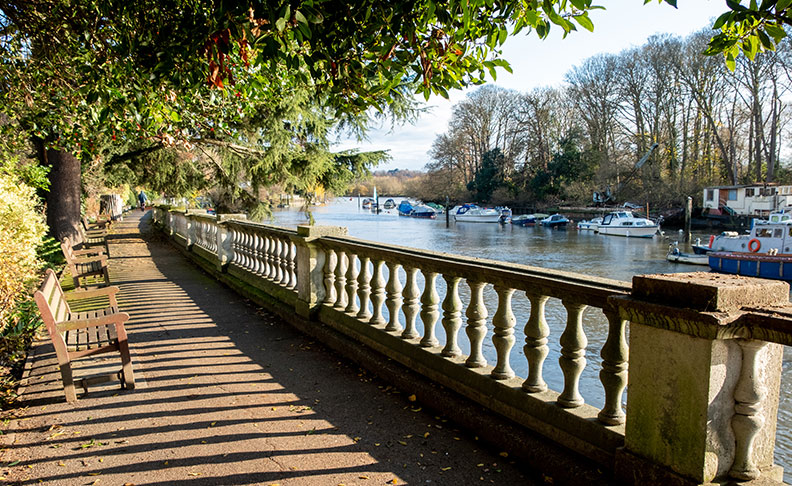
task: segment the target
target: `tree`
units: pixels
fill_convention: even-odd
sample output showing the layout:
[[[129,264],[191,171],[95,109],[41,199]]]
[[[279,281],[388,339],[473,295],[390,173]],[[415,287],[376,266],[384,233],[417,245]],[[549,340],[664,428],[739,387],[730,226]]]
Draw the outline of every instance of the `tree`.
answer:
[[[53,174],[80,172],[77,163],[100,164],[118,142],[146,141],[152,144],[189,147],[212,131],[235,137],[233,124],[255,114],[257,109],[306,87],[331,117],[360,127],[369,109],[399,116],[398,109],[413,91],[446,95],[448,90],[483,81],[486,72],[494,77],[496,66],[509,67],[496,56],[507,35],[527,27],[545,37],[552,23],[569,32],[579,25],[590,29],[589,2],[546,1],[539,10],[533,2],[517,3],[501,0],[444,4],[431,1],[385,3],[372,0],[327,2],[301,1],[279,4],[267,2],[105,1],[48,1],[4,0],[0,2],[0,33],[4,41],[0,47],[0,94],[9,123],[4,124],[5,141],[25,142],[36,136],[40,163],[54,166]],[[53,194],[50,207],[61,204],[66,220],[50,218],[57,235],[74,234],[79,209],[73,196],[75,184],[69,181],[66,194]]]

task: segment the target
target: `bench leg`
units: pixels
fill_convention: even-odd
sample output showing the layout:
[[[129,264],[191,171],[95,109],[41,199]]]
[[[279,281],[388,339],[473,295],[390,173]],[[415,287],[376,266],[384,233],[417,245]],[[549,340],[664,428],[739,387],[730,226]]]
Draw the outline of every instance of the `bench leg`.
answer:
[[[119,339],[119,350],[121,355],[123,379],[123,387],[130,390],[135,388],[134,376],[132,368],[131,359],[127,339]]]
[[[70,363],[66,363],[64,364],[60,364],[60,370],[66,398],[67,402],[72,403],[76,402],[77,398]]]
[[[105,282],[108,285],[110,285],[110,282],[108,268],[106,265],[104,268],[103,266],[103,274]]]

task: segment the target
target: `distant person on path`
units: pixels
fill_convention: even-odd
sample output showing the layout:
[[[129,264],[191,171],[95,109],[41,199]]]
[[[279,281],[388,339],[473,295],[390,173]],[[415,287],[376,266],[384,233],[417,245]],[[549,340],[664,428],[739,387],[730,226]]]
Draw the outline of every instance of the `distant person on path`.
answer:
[[[138,195],[139,205],[141,210],[145,212],[145,206],[147,202],[148,199],[145,193],[141,190]]]

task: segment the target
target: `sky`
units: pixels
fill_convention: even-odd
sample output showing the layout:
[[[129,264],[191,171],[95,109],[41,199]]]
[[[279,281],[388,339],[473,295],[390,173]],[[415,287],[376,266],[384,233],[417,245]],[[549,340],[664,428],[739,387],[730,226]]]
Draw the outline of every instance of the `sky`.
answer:
[[[710,26],[716,17],[727,10],[725,0],[677,0],[678,9],[654,0],[645,6],[642,0],[600,0],[594,4],[605,6],[606,10],[592,11],[590,16],[594,24],[594,33],[581,28],[563,39],[560,28],[554,28],[547,39],[541,40],[533,33],[509,38],[503,47],[503,56],[511,65],[513,74],[499,69],[497,80],[487,82],[508,89],[525,92],[541,87],[561,87],[564,83],[564,76],[572,67],[581,65],[584,60],[601,53],[617,53],[629,48],[643,45],[651,35],[669,33],[683,37]],[[478,87],[451,92],[448,100],[438,96],[430,98],[426,105],[430,109],[414,123],[391,128],[390,122],[370,130],[367,141],[342,139],[334,147],[335,151],[356,148],[362,151],[387,150],[392,159],[375,170],[405,169],[421,170],[430,159],[428,153],[435,138],[446,131],[454,104],[465,98],[466,94]]]

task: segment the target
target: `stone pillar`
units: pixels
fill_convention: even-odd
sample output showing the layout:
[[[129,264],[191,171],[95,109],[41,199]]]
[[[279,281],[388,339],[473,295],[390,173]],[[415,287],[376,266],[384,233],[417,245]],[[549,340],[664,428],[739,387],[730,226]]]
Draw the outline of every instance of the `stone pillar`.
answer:
[[[322,303],[325,297],[324,280],[324,273],[325,253],[314,243],[318,238],[329,236],[344,236],[348,234],[347,228],[336,226],[317,226],[299,225],[297,229],[297,235],[291,238],[296,247],[297,290],[298,296],[295,310],[298,315],[309,319]]]
[[[216,220],[218,228],[216,236],[216,243],[218,258],[216,262],[217,269],[222,272],[226,271],[233,258],[232,238],[232,234],[224,223],[230,220],[247,220],[246,214],[218,214]]]
[[[789,285],[783,282],[712,273],[635,276],[631,297],[611,297],[622,319],[629,321],[629,368],[625,446],[616,454],[616,475],[630,484],[704,484],[728,478],[735,463],[740,470],[748,463],[763,477],[781,482],[782,468],[772,464],[782,360],[782,346],[751,340],[751,329],[742,325],[738,319],[745,314],[743,308],[789,305]],[[760,344],[750,359],[758,362],[744,363],[743,350],[746,342]],[[760,427],[733,427],[736,408],[740,416],[736,423],[760,423]],[[765,393],[750,393],[745,390],[760,390]]]

